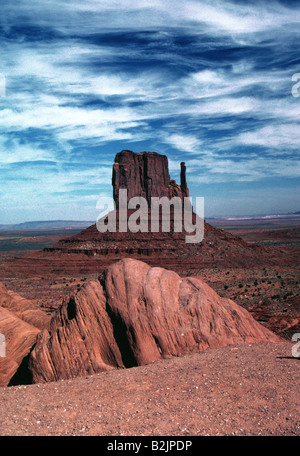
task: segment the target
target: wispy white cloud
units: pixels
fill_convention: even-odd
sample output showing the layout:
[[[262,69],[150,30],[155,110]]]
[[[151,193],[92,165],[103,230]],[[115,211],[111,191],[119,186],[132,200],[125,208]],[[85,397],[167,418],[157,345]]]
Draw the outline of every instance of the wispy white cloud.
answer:
[[[111,166],[92,167],[84,170],[79,168],[72,170],[60,166],[47,168],[44,164],[31,166],[19,166],[6,172],[6,179],[0,181],[1,208],[0,213],[1,220],[15,221],[22,220],[63,219],[96,220],[98,213],[96,206],[99,196],[110,196],[111,180]],[[3,164],[0,173],[4,172]],[[38,177],[42,175],[42,183]]]
[[[181,115],[216,117],[247,114],[255,116],[261,120],[273,117],[281,118],[296,119],[300,111],[292,98],[278,101],[276,93],[280,96],[290,80],[290,73],[281,69],[275,72],[255,70],[255,59],[234,61],[231,66],[192,72],[187,76],[177,78],[168,83],[168,76],[159,68],[148,70],[140,69],[134,76],[124,71],[117,74],[114,69],[92,71],[89,65],[75,65],[84,58],[101,56],[103,49],[90,44],[85,46],[72,43],[69,51],[60,41],[49,46],[44,44],[31,46],[27,43],[20,48],[14,44],[12,49],[17,58],[12,61],[4,58],[3,67],[7,73],[8,93],[6,108],[0,112],[0,128],[13,130],[18,129],[38,128],[57,129],[57,136],[65,140],[88,138],[97,138],[105,141],[122,139],[135,141],[143,138],[141,129],[131,130],[137,127],[142,127],[146,122],[168,116]],[[106,101],[113,97],[120,98],[120,106],[108,105],[103,109],[80,106],[83,96]],[[275,97],[267,102],[260,95],[262,91]],[[87,8],[96,8],[96,3],[90,2]],[[133,108],[128,106],[133,102],[142,104]],[[102,7],[111,11],[114,5]],[[135,9],[134,4],[129,2],[129,8]],[[116,48],[112,52],[122,52]],[[208,4],[208,10],[214,7]],[[154,7],[160,8],[157,2]],[[28,91],[29,83],[32,90]],[[55,2],[55,7],[61,2]]]
[[[173,134],[171,135],[166,137],[166,142],[174,146],[175,148],[184,152],[193,153],[191,154],[199,153],[199,148],[202,142],[201,140],[194,136],[189,135],[185,135]]]
[[[238,137],[236,141],[242,144],[249,145],[261,146],[266,148],[270,150],[275,149],[279,149],[283,154],[286,150],[290,151],[295,150],[299,151],[300,137],[300,129],[299,123],[289,123],[291,124],[270,125],[253,131],[241,133]]]
[[[298,171],[296,156],[299,141],[300,102],[291,96],[291,72],[297,69],[297,55],[294,44],[299,33],[300,8],[280,1],[242,3],[234,1],[159,0],[121,1],[112,0],[63,1],[19,0],[18,7],[4,0],[0,20],[3,30],[0,52],[0,72],[6,76],[6,98],[0,99],[0,167],[4,177],[0,190],[13,205],[32,194],[36,205],[39,197],[53,206],[55,201],[70,203],[67,192],[86,189],[80,197],[92,202],[94,188],[111,185],[111,165],[105,166],[105,144],[111,154],[116,142],[130,148],[136,144],[170,154],[170,169],[177,172],[182,158],[190,169],[191,186],[203,182],[255,182],[269,177],[293,179]],[[95,170],[83,169],[79,157],[89,160],[90,148],[103,147],[96,160],[103,163],[101,177]],[[48,162],[49,166],[37,170],[39,161]],[[5,187],[5,176],[10,183]]]
[[[38,0],[33,0],[29,3],[24,0],[19,0],[18,5],[18,14],[28,15],[35,15],[41,24],[45,23],[56,23],[58,28],[63,31],[77,29],[79,25],[81,32],[90,32],[96,28],[99,23],[106,28],[146,29],[165,26],[174,27],[187,27],[207,26],[212,33],[244,34],[255,33],[288,25],[299,23],[299,17],[296,13],[300,10],[294,2],[291,6],[274,0],[267,3],[258,2],[244,3],[216,0],[188,0],[184,2],[177,0],[151,0],[141,0],[137,3],[133,0],[125,0],[121,2],[114,0],[102,0],[100,6],[98,0],[77,1],[67,2],[63,0],[51,0],[45,3]],[[12,5],[3,3],[4,12],[12,9]],[[85,15],[89,18],[87,22]]]
[[[277,2],[261,3],[263,2],[248,4],[233,2],[224,2],[220,0],[218,1],[203,1],[199,2],[195,1],[191,1],[185,2],[185,6],[183,11],[183,15],[187,20],[194,21],[206,24],[217,31],[224,31],[230,34],[240,34],[255,33],[283,26],[289,24],[295,24],[299,23],[300,19],[295,13],[295,9],[286,7],[286,6]]]
[[[186,160],[186,165],[189,170],[189,182],[193,183],[202,184],[206,183],[210,184],[214,183],[216,184],[224,182],[228,183],[233,181],[238,182],[252,182],[269,178],[279,177],[284,178],[298,178],[300,171],[300,160],[295,157],[287,159],[280,158],[273,161],[265,157],[258,156],[249,158],[245,157],[235,160],[227,157],[223,158],[216,156],[207,156],[203,159],[190,159]],[[179,163],[173,165],[174,168],[179,166]]]

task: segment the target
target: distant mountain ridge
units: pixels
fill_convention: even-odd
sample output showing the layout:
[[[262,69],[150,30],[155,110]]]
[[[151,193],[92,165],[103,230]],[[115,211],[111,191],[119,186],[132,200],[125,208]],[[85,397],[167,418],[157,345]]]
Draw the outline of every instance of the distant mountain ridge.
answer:
[[[65,220],[52,220],[50,221],[30,221],[17,224],[0,224],[0,230],[27,230],[50,229],[58,229],[65,228],[69,229],[76,228],[86,228],[91,225],[95,223],[95,221],[87,221]]]
[[[240,216],[228,216],[212,217],[208,217],[207,220],[217,220],[232,221],[237,220],[235,221],[244,220],[257,220],[274,219],[287,218],[291,218],[296,217],[300,215],[300,211],[296,211],[298,212],[292,212],[281,214],[268,214]]]
[[[0,230],[24,230],[47,229],[59,229],[64,228],[68,229],[75,228],[86,228],[94,224],[96,222],[94,221],[62,220],[51,220],[47,221],[29,221],[16,224],[0,224]],[[284,214],[262,215],[237,216],[219,217],[208,217],[206,220],[208,221],[221,220],[227,221],[252,220],[265,219],[280,218],[298,216],[300,215],[300,211],[295,212],[291,212]]]
[[[170,231],[162,231],[162,213],[157,217],[160,224],[158,231],[140,230],[136,231],[115,229],[108,232],[98,230],[97,223],[90,223],[88,227],[80,230],[75,234],[68,233],[54,244],[36,252],[30,252],[26,255],[8,259],[0,265],[0,277],[25,277],[41,275],[45,276],[74,275],[102,273],[108,266],[124,258],[130,258],[142,261],[152,267],[160,267],[171,270],[183,275],[189,275],[203,268],[214,267],[230,267],[249,268],[259,265],[294,264],[297,260],[291,252],[246,242],[241,238],[225,230],[224,220],[218,229],[215,218],[214,226],[203,220],[204,236],[202,241],[194,243],[186,242],[186,231],[175,231],[175,218],[170,215]],[[181,181],[180,185],[170,178],[167,160],[161,154],[150,152],[136,153],[125,150],[116,155],[113,167],[112,183],[114,200],[118,209],[117,193],[121,189],[127,189],[130,197],[141,196],[147,199],[154,197],[159,198],[163,196],[169,197],[176,195],[180,198],[188,194],[184,163],[181,164]],[[193,222],[195,226],[196,214],[192,212]],[[133,216],[127,212],[127,218]]]

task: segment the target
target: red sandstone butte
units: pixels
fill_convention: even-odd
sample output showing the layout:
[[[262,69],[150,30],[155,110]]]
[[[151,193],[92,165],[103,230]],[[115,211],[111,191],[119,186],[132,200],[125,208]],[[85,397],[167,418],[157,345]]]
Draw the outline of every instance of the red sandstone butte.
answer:
[[[135,153],[129,150],[124,150],[116,155],[113,167],[113,175],[112,179],[113,191],[113,195],[117,209],[119,205],[118,197],[120,189],[127,189],[128,195],[128,200],[136,196],[144,197],[150,205],[151,197],[166,197],[171,198],[175,196],[182,198],[190,196],[186,181],[186,170],[184,162],[181,163],[181,184],[179,185],[173,180],[170,179],[167,156],[159,154],[155,152],[145,152]]]
[[[123,259],[107,268],[97,281],[92,281],[86,284],[77,292],[65,301],[52,319],[50,331],[45,330],[38,335],[37,342],[30,356],[29,366],[34,382],[45,382],[66,379],[116,368],[130,367],[147,364],[165,357],[179,356],[231,344],[267,341],[279,341],[278,337],[253,319],[250,313],[229,299],[221,298],[203,281],[195,278],[181,278],[177,273],[158,267],[151,267],[145,263],[131,259]]]
[[[148,232],[117,231],[100,233],[95,224],[75,235],[61,240],[56,244],[41,251],[32,252],[20,257],[7,259],[0,267],[0,278],[15,277],[56,276],[90,274],[103,272],[107,267],[123,258],[128,257],[143,261],[152,266],[158,266],[173,270],[182,275],[189,275],[207,267],[232,267],[247,268],[259,265],[280,265],[291,266],[297,264],[298,258],[290,251],[248,243],[233,234],[212,226],[204,220],[204,239],[197,243],[186,243],[186,232],[174,232],[172,219],[170,232],[152,232],[150,228],[151,212],[148,216]],[[116,155],[112,175],[113,194],[118,212],[119,206],[118,194],[120,189],[127,189],[127,198],[144,197],[149,203],[151,197],[187,197],[189,193],[187,184],[185,164],[181,162],[181,174],[180,185],[170,179],[167,156],[153,152],[143,152],[137,153],[125,150]]]

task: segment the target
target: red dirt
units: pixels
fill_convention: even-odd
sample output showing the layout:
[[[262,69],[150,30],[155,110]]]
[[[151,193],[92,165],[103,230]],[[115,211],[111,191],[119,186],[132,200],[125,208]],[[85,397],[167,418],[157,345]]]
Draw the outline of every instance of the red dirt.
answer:
[[[0,435],[12,436],[89,436],[93,435],[104,436],[180,436],[227,435],[300,436],[300,399],[299,386],[300,382],[299,359],[291,356],[291,343],[277,343],[264,343],[234,346],[210,350],[197,354],[163,360],[144,366],[107,372],[65,381],[25,386],[6,387],[0,389]]]

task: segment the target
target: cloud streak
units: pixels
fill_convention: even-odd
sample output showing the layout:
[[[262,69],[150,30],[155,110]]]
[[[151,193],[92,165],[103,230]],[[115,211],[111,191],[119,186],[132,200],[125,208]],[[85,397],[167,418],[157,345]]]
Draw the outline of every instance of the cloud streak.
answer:
[[[291,95],[292,75],[300,71],[300,61],[295,44],[299,35],[300,9],[294,2],[272,1],[266,5],[254,1],[247,4],[237,1],[141,1],[137,3],[129,0],[123,2],[90,0],[86,2],[54,0],[48,2],[19,0],[18,9],[5,0],[0,21],[0,72],[6,76],[6,98],[0,98],[0,169],[2,175],[0,190],[3,200],[10,201],[13,193],[15,204],[18,193],[22,206],[22,195],[28,199],[36,186],[45,182],[42,201],[54,201],[59,187],[61,202],[71,209],[69,191],[78,188],[90,203],[90,212],[94,211],[91,201],[99,185],[99,191],[110,192],[110,173],[106,170],[117,152],[125,147],[135,150],[154,150],[167,154],[176,178],[180,161],[187,161],[191,193],[200,195],[202,184],[209,185],[212,197],[219,192],[211,185],[226,182],[242,183],[246,189],[253,183],[271,182],[289,187],[291,179],[297,179],[300,102]],[[5,182],[14,182],[14,176],[21,191],[16,193]],[[96,173],[99,169],[105,170],[102,183]],[[40,177],[33,171],[40,165]],[[8,216],[16,219],[20,214]]]

